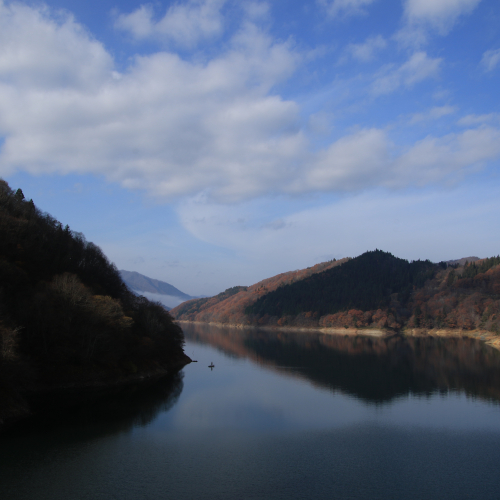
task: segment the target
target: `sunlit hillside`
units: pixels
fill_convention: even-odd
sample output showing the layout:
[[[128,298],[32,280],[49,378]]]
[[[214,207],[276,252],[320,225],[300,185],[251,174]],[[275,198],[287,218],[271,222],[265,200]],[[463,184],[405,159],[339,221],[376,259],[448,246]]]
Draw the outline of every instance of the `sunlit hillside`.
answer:
[[[250,286],[235,286],[213,297],[188,301],[171,310],[171,314],[177,319],[193,321],[229,323],[233,324],[246,322],[245,309],[254,303],[261,297],[283,286],[291,284],[304,279],[314,274],[322,272],[340,265],[349,260],[345,258],[321,263],[305,269],[287,272],[268,278]]]
[[[209,299],[190,301],[171,311],[176,319],[227,324],[257,325],[323,328],[377,328],[399,330],[406,328],[437,329],[482,329],[496,333],[500,332],[500,256],[468,262],[451,264],[444,262],[437,264],[421,260],[409,262],[377,249],[351,259],[322,264],[305,270],[282,274],[248,287],[236,287]]]

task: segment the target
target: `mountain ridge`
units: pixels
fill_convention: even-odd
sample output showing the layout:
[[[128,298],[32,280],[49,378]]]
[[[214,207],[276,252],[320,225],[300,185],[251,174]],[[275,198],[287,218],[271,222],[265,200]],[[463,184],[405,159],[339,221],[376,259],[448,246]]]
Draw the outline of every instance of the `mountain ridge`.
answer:
[[[280,287],[305,278],[313,274],[321,272],[340,265],[349,260],[348,258],[337,260],[335,259],[314,265],[302,270],[290,271],[267,278],[249,286],[234,286],[212,297],[190,300],[174,308],[170,312],[176,319],[193,321],[227,323],[238,323],[245,322],[244,309],[251,304],[261,296]]]
[[[182,298],[186,300],[193,299],[193,297],[181,291],[172,285],[166,282],[160,280],[154,279],[134,271],[119,270],[120,275],[127,286],[133,291],[146,292]]]
[[[334,266],[321,268],[325,263],[315,266],[315,270],[305,270],[281,274],[248,287],[234,287],[219,295],[202,301],[191,300],[173,309],[172,314],[176,320],[240,325],[303,328],[372,328],[396,331],[407,329],[447,329],[451,331],[472,330],[490,331],[494,335],[500,334],[500,256],[482,259],[472,257],[437,263],[419,260],[410,262],[378,249],[356,257],[336,262]]]

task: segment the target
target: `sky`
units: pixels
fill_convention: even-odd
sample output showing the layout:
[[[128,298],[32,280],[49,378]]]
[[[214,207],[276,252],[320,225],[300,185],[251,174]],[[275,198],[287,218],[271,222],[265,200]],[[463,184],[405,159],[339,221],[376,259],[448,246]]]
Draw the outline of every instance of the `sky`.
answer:
[[[268,277],[335,258],[350,257],[378,248],[408,260],[429,259],[435,262],[470,256],[486,257],[500,254],[500,3],[496,0],[280,0],[269,1],[193,0],[143,2],[107,0],[66,0],[13,2],[0,0],[0,176],[42,209],[98,245],[118,267],[165,281],[191,295],[212,295],[234,285],[249,285]]]

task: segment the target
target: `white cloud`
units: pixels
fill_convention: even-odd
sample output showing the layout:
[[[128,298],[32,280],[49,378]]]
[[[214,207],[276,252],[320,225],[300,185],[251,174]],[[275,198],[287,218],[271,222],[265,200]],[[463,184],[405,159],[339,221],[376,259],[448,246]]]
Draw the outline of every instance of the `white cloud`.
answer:
[[[430,24],[442,32],[447,32],[453,25],[461,15],[468,14],[479,4],[481,0],[406,0],[405,5],[405,13],[410,22],[415,23],[421,22]]]
[[[446,105],[444,106],[440,106],[431,108],[430,110],[424,113],[417,113],[412,116],[410,120],[411,124],[422,122],[424,121],[435,120],[448,115],[452,114],[456,112],[456,108],[452,106]]]
[[[152,5],[148,4],[146,5],[142,5],[136,10],[128,14],[120,14],[115,21],[115,28],[129,33],[130,35],[139,40],[151,37],[155,32],[155,24],[153,20],[154,12]]]
[[[404,150],[393,143],[385,131],[377,129],[365,129],[340,139],[311,159],[310,167],[305,170],[302,176],[291,182],[288,189],[292,192],[353,191],[378,186],[397,188],[432,185],[442,182],[457,181],[491,161],[500,158],[500,130],[492,127],[483,127],[441,137],[429,136]]]
[[[404,6],[404,13],[405,25],[396,35],[396,39],[406,45],[419,46],[426,43],[429,30],[435,31],[441,35],[446,35],[452,28],[461,16],[469,14],[474,10],[481,0],[406,0]]]
[[[14,3],[7,5],[0,1],[0,81],[3,88],[9,87],[13,90],[36,88],[39,92],[48,89],[77,89],[83,92],[93,92],[102,80],[112,75],[113,60],[100,43],[92,39],[81,26],[77,24],[71,16],[66,16],[58,23],[52,20],[47,9],[33,9],[19,3]]]
[[[115,22],[115,27],[128,32],[136,39],[154,38],[173,41],[179,45],[187,47],[195,46],[200,41],[221,35],[223,31],[223,19],[220,10],[227,0],[192,0],[183,4],[177,3],[170,6],[163,18],[157,21],[154,20],[154,11],[152,5],[142,5],[132,13],[119,15]]]
[[[1,34],[8,49],[3,51],[1,62],[0,98],[0,135],[6,139],[0,151],[0,172],[5,175],[19,168],[33,173],[52,172],[62,173],[87,172],[98,173],[129,188],[140,188],[166,198],[211,188],[213,196],[229,200],[241,199],[279,188],[305,150],[305,139],[299,129],[298,105],[269,94],[271,87],[294,72],[298,57],[286,43],[275,43],[251,24],[239,32],[226,53],[203,64],[184,62],[175,54],[163,52],[137,58],[127,71],[115,78],[111,57],[72,20],[56,23],[39,10],[15,6],[0,9]],[[23,59],[15,54],[27,54]]]
[[[403,64],[398,68],[394,68],[390,66],[383,69],[376,78],[371,89],[375,95],[385,94],[393,92],[402,86],[409,87],[426,79],[436,77],[439,72],[442,58],[429,58],[425,52],[420,51],[413,54],[408,61]]]
[[[489,50],[484,53],[482,58],[481,63],[485,70],[486,71],[491,71],[496,68],[500,61],[500,49],[495,49]]]
[[[0,57],[0,137],[5,139],[0,148],[0,175],[7,175],[17,170],[38,174],[90,173],[100,175],[129,189],[140,189],[166,200],[202,192],[207,199],[228,203],[257,198],[265,195],[355,190],[376,186],[402,187],[444,181],[451,174],[459,174],[499,156],[499,131],[491,126],[441,138],[428,137],[402,154],[385,131],[374,127],[347,134],[316,152],[308,140],[299,105],[272,92],[276,84],[290,77],[301,59],[289,43],[276,42],[249,22],[229,41],[227,51],[207,62],[188,62],[167,51],[139,57],[121,74],[116,73],[111,55],[71,18],[53,21],[49,12],[16,4],[0,5],[0,39],[4,48]],[[429,58],[424,52],[418,52],[398,68],[387,68],[374,82],[374,93],[386,93],[403,86],[409,87],[438,73],[441,60]],[[318,115],[309,125],[328,131],[330,117]],[[437,116],[451,110],[443,107],[430,112]]]
[[[489,161],[496,159],[500,156],[500,130],[490,127],[467,130],[460,134],[451,134],[438,138],[430,136],[418,142],[405,153],[395,160],[393,173],[393,177],[387,181],[386,185],[394,187],[406,186],[410,183],[419,186],[429,185],[446,179],[453,181],[461,180],[464,175],[481,167]]]
[[[490,114],[476,115],[472,114],[464,117],[459,120],[458,124],[462,126],[472,126],[485,124],[495,122],[500,122],[500,113],[488,113]]]
[[[331,132],[333,119],[334,119],[333,115],[320,111],[309,116],[308,122],[307,126],[309,131],[311,131],[314,135],[319,136],[325,136]]]
[[[348,45],[346,50],[353,58],[358,60],[362,62],[366,62],[370,61],[375,57],[375,53],[380,50],[384,49],[387,45],[386,40],[380,35],[376,35],[378,36],[368,38],[364,43],[358,44],[352,44]]]
[[[296,180],[291,186],[291,191],[307,191],[354,190],[371,185],[380,184],[381,176],[385,175],[386,166],[391,163],[389,153],[390,145],[385,133],[376,129],[369,129],[360,131],[349,136],[344,137],[335,142],[327,149],[318,153],[311,167],[305,173],[305,178]]]
[[[332,17],[347,17],[347,16],[364,14],[367,12],[364,8],[374,2],[376,0],[318,0],[318,3],[324,7],[327,11],[328,15]]]
[[[226,287],[241,284],[249,285],[275,274],[309,266],[332,258],[353,257],[366,251],[380,248],[406,259],[428,258],[436,262],[466,255],[497,255],[499,222],[490,217],[500,210],[500,201],[494,185],[489,187],[468,185],[452,189],[397,193],[385,189],[371,190],[314,207],[298,208],[288,215],[275,218],[266,214],[273,213],[272,207],[256,201],[234,207],[229,216],[226,207],[198,199],[184,203],[179,210],[180,218],[185,228],[198,239],[233,251],[248,264],[233,271]],[[247,221],[244,225],[238,223],[238,218]],[[267,216],[267,224],[259,223]]]

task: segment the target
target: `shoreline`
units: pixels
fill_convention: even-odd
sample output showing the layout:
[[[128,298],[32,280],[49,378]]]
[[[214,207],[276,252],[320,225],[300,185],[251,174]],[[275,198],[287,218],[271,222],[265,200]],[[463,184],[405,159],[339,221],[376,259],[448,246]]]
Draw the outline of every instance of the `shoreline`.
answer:
[[[185,354],[185,357],[174,362],[165,367],[160,367],[153,370],[126,375],[108,381],[104,380],[96,380],[88,382],[64,384],[47,386],[39,386],[32,390],[28,390],[23,392],[44,393],[71,391],[83,391],[102,390],[118,388],[142,382],[158,380],[169,375],[173,374],[192,362],[191,358]]]
[[[207,322],[184,320],[174,320],[180,324],[184,323],[191,324],[210,325],[224,328],[265,330],[274,332],[321,333],[329,335],[350,336],[365,336],[381,338],[389,337],[395,334],[399,334],[408,337],[425,337],[448,338],[470,338],[478,340],[500,351],[500,336],[492,332],[485,330],[442,329],[404,328],[399,331],[381,328],[371,328],[367,327],[363,328],[323,327],[270,326],[262,326],[239,324],[228,324],[213,322]]]
[[[173,375],[193,361],[186,355],[182,359],[178,359],[167,367],[161,367],[151,371],[122,376],[109,380],[104,379],[81,382],[72,382],[68,384],[48,385],[38,385],[34,384],[28,388],[18,391],[13,388],[6,388],[10,397],[10,404],[3,408],[0,417],[0,434],[10,427],[26,419],[35,417],[41,413],[32,407],[43,398],[55,399],[61,402],[57,406],[63,408],[67,402],[71,406],[77,403],[78,397],[101,397],[107,394],[112,395],[137,384],[151,384]],[[68,402],[71,398],[75,398],[76,402]]]

